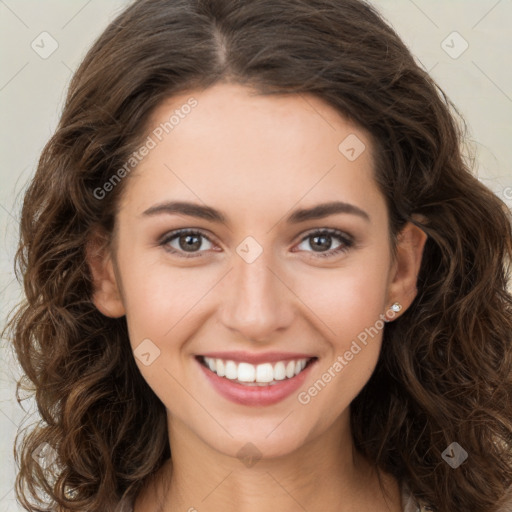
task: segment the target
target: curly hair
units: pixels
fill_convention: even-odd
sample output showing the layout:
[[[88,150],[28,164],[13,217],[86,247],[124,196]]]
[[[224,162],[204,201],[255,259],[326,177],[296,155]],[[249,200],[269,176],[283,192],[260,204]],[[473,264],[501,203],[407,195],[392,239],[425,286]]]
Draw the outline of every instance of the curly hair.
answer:
[[[45,147],[23,202],[16,268],[23,281],[25,298],[12,314],[6,329],[25,374],[16,388],[34,393],[41,419],[31,430],[18,433],[14,450],[20,468],[16,480],[16,496],[28,511],[42,511],[45,502],[66,510],[113,511],[122,497],[133,497],[170,456],[165,408],[139,373],[131,351],[125,318],[106,318],[92,303],[93,284],[85,256],[86,244],[97,227],[111,235],[124,179],[103,197],[96,193],[141,143],[152,112],[164,100],[179,92],[207,88],[220,81],[250,86],[263,94],[314,94],[371,134],[374,140],[375,178],[387,202],[392,243],[408,220],[428,234],[417,284],[418,295],[403,316],[386,326],[376,371],[350,406],[354,444],[371,462],[406,484],[416,497],[434,505],[438,511],[495,512],[512,482],[512,297],[508,289],[512,244],[511,215],[505,204],[475,178],[462,150],[467,130],[454,104],[417,62],[392,28],[373,7],[361,0],[138,0],[127,7],[98,38],[73,76],[58,127]],[[468,452],[470,460],[455,471],[441,459],[443,450],[455,440]],[[32,453],[50,446],[58,457],[50,467],[41,467]]]

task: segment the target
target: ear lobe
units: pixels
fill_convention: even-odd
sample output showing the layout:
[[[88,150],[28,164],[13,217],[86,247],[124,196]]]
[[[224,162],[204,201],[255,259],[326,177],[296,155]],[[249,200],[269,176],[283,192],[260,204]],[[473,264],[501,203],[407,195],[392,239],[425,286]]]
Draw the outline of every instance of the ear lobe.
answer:
[[[113,265],[111,250],[106,236],[96,231],[91,237],[87,243],[86,248],[86,260],[90,270],[93,284],[93,290],[92,301],[96,307],[103,315],[114,318],[122,317],[125,313],[125,309],[123,303]]]
[[[428,236],[423,230],[410,222],[407,223],[398,235],[394,274],[389,289],[389,295],[391,302],[398,301],[402,305],[404,310],[408,308],[413,301],[417,294],[417,278],[421,265],[424,247]]]

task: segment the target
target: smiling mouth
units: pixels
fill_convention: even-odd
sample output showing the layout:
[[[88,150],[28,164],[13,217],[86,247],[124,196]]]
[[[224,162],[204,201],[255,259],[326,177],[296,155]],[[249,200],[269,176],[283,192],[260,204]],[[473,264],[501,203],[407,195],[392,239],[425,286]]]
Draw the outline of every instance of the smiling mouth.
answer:
[[[196,356],[197,360],[210,371],[218,376],[239,384],[247,386],[272,386],[288,380],[292,379],[301,373],[318,358],[316,357],[279,361],[271,363],[269,362],[255,365],[245,362],[236,362],[232,360],[227,360],[202,356]]]

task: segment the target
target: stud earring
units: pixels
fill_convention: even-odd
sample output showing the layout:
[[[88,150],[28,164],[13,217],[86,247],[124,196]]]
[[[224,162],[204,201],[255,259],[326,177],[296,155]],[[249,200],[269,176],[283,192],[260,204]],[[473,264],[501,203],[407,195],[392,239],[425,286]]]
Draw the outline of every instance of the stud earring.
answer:
[[[386,318],[384,321],[387,323],[391,321],[394,318],[396,313],[400,312],[402,310],[402,306],[399,302],[395,302],[390,307],[389,306],[388,313],[391,312],[391,319]]]
[[[396,302],[392,304],[390,308],[393,312],[400,312],[402,309],[402,305],[398,302]]]

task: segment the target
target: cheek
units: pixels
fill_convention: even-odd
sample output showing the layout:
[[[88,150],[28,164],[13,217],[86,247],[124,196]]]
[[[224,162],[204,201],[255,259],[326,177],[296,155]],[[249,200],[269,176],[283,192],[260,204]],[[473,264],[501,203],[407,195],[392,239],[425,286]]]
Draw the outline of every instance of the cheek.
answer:
[[[346,280],[344,291],[335,293],[331,282],[330,296],[322,296],[322,303],[316,303],[316,312],[329,328],[324,328],[326,347],[314,377],[299,391],[298,402],[305,407],[311,417],[318,417],[318,422],[315,431],[320,431],[330,425],[343,413],[369,380],[377,364],[382,344],[382,336],[385,325],[382,319],[384,298],[384,286],[376,285],[375,281],[358,280],[355,275],[353,280]]]
[[[299,402],[307,407],[324,411],[321,422],[327,425],[346,409],[371,377],[377,363],[381,347],[383,330],[385,326],[382,316],[386,308],[388,269],[389,260],[374,257],[370,259],[361,259],[358,264],[339,269],[320,279],[320,273],[313,279],[303,281],[304,287],[302,293],[308,288],[314,290],[306,303],[314,312],[317,326],[324,325],[322,329],[328,346],[315,377],[302,391]]]
[[[192,268],[173,268],[169,265],[164,264],[161,259],[154,256],[148,256],[148,252],[134,250],[117,259],[122,277],[123,299],[126,310],[126,317],[132,345],[139,343],[141,339],[148,338],[154,339],[158,343],[164,340],[166,336],[180,320],[190,313],[192,308],[208,291],[214,282],[209,280],[208,276]]]
[[[295,281],[297,294],[312,311],[317,318],[315,323],[318,324],[318,319],[322,320],[328,329],[325,337],[336,340],[336,344],[344,345],[348,340],[355,337],[366,328],[373,326],[386,309],[388,270],[386,258],[362,258],[357,263],[336,269],[317,271],[306,276],[301,276]]]

